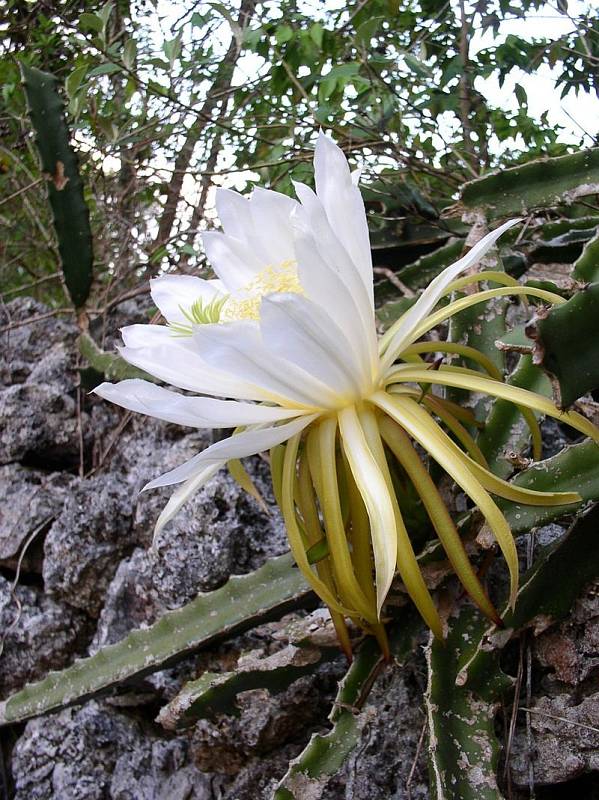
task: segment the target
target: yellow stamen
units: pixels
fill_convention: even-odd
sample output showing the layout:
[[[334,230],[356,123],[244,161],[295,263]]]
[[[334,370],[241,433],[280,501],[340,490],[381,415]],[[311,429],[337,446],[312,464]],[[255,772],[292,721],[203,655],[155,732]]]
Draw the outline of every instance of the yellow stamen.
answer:
[[[264,296],[273,293],[292,293],[303,294],[304,292],[298,277],[297,266],[295,260],[287,260],[278,265],[269,265],[259,272],[254,279],[247,284],[234,296],[230,297],[221,314],[221,321],[236,321],[244,319],[259,319],[261,301]]]

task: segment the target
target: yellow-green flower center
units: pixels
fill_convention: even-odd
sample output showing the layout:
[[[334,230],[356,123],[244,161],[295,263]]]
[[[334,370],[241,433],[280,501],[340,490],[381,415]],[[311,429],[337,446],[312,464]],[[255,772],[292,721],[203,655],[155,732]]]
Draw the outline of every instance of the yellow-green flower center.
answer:
[[[285,293],[289,292],[300,294],[304,293],[298,277],[296,261],[292,260],[287,260],[277,265],[269,265],[259,272],[256,277],[234,295],[229,297],[228,302],[224,305],[220,319],[220,322],[259,319],[262,298],[266,295],[274,293]]]
[[[290,293],[304,294],[298,275],[296,261],[286,260],[277,265],[269,265],[256,274],[256,276],[233,295],[219,295],[209,302],[205,302],[202,298],[198,298],[188,307],[180,307],[183,314],[189,323],[171,323],[170,326],[176,335],[192,335],[194,325],[223,323],[244,320],[258,320],[260,316],[260,307],[263,296],[274,293]]]

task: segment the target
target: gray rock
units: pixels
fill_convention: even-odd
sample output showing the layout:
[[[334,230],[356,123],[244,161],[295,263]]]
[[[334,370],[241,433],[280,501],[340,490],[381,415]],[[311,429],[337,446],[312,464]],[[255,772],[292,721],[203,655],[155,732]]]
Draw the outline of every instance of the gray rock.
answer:
[[[70,663],[75,655],[83,652],[90,634],[89,625],[84,615],[69,607],[55,601],[40,591],[31,587],[18,586],[13,596],[10,583],[0,575],[0,630],[4,645],[0,660],[0,693],[3,697],[20,688],[26,683],[39,678],[51,669],[59,669]]]
[[[103,596],[121,560],[133,547],[129,537],[132,513],[132,500],[128,486],[111,475],[97,475],[76,482],[60,514],[49,531],[45,541],[43,575],[46,589],[75,607],[84,610],[91,616],[97,616],[103,604]]]
[[[570,616],[557,626],[552,627],[537,638],[534,643],[534,654],[541,665],[550,671],[544,678],[543,687],[559,692],[566,688],[563,684],[573,687],[583,683],[595,672],[599,673],[599,583],[595,583],[578,599]]]
[[[159,740],[139,723],[116,711],[98,703],[92,702],[80,708],[66,710],[55,716],[29,722],[13,753],[12,766],[15,785],[15,800],[213,800],[209,777],[204,775],[190,762],[186,743],[183,739]]]
[[[17,327],[3,335],[2,347],[0,353],[0,382],[6,386],[23,383],[33,377],[32,382],[39,381],[42,376],[47,380],[52,372],[57,382],[62,385],[68,380],[70,389],[74,385],[75,343],[78,333],[77,325],[66,316],[56,316]],[[21,297],[1,306],[0,311],[0,324],[3,328],[11,323],[27,321],[49,312],[49,307],[30,298]]]
[[[46,469],[71,468],[79,462],[79,435],[75,400],[56,385],[40,383],[24,383],[0,390],[0,417],[3,422],[0,432],[0,464],[21,461]]]
[[[49,526],[60,513],[66,498],[75,479],[69,474],[64,472],[49,474],[19,466],[15,464],[0,466],[0,495],[3,499],[0,509],[0,560],[14,559],[26,539],[38,528],[41,533],[45,525]]]
[[[289,688],[277,695],[270,695],[264,688],[243,692],[238,697],[239,716],[219,715],[215,720],[203,719],[195,724],[191,737],[191,746],[195,761],[205,771],[235,776],[258,755],[269,758],[269,754],[286,744],[295,742],[298,749],[306,742],[314,728],[324,725],[334,694],[336,679],[340,678],[339,664],[334,663],[317,668],[314,674],[295,681]],[[279,777],[287,770],[287,765]]]
[[[599,716],[599,693],[595,693],[578,702],[566,695],[539,698],[532,704],[531,725],[533,734],[532,769],[535,785],[557,784],[572,780],[585,773],[599,770],[599,732],[596,727]],[[525,732],[520,729],[515,735],[512,750],[513,756],[511,760],[512,779],[517,786],[524,788],[529,786],[529,749]]]
[[[535,532],[535,544],[541,547],[547,547],[554,544],[565,535],[568,528],[554,523],[550,523],[537,529]]]

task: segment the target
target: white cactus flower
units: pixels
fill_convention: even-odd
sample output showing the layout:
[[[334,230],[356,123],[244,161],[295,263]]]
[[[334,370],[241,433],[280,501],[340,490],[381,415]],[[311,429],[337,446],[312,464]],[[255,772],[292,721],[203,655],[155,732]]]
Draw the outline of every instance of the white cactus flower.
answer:
[[[467,558],[454,524],[411,441],[419,443],[476,503],[492,529],[510,568],[512,601],[517,587],[517,557],[509,526],[488,492],[526,503],[544,505],[577,502],[576,493],[548,494],[515,488],[489,473],[479,449],[459,420],[469,413],[421,386],[453,386],[511,400],[523,410],[539,444],[533,409],[559,418],[598,440],[599,432],[583,416],[562,412],[543,396],[504,384],[483,355],[462,345],[418,342],[422,336],[460,310],[496,296],[531,294],[555,304],[563,299],[548,292],[522,287],[503,273],[481,273],[460,279],[517,220],[508,221],[478,242],[462,259],[439,274],[409,309],[378,342],[375,325],[372,262],[364,203],[343,153],[328,136],[319,135],[314,160],[316,191],[296,183],[297,200],[269,190],[255,189],[249,200],[230,190],[217,190],[217,210],[225,232],[204,233],[205,251],[218,280],[171,274],[151,281],[151,294],[167,325],[133,325],[123,330],[123,358],[164,382],[199,395],[191,397],[139,379],[101,384],[95,393],[130,410],[191,427],[239,429],[144,488],[180,484],[157,521],[160,530],[190,496],[227,463],[270,449],[275,492],[284,516],[294,557],[309,582],[329,607],[343,646],[349,648],[343,617],[349,615],[386,645],[379,615],[396,570],[425,620],[438,637],[442,634],[439,616],[416,561],[390,476],[399,463],[419,493],[452,564],[471,597],[488,616],[498,618]],[[429,371],[421,352],[457,353],[479,363],[486,372],[448,366]],[[434,309],[456,289],[489,278],[505,287],[474,293]]]

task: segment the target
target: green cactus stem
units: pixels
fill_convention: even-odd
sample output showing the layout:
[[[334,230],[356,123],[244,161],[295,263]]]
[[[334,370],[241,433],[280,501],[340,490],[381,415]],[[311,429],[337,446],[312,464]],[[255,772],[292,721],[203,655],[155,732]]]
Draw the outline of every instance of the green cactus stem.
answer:
[[[557,396],[556,401],[560,407],[566,408],[579,398],[588,392],[599,388],[599,282],[587,286],[561,306],[539,312],[535,320],[527,328],[527,334],[535,343],[533,357],[535,363],[540,364],[554,379],[554,392]]]
[[[232,577],[224,586],[210,593],[201,594],[182,608],[168,612],[150,628],[134,631],[118,643],[105,647],[89,658],[79,660],[62,672],[52,672],[42,681],[29,685],[0,704],[0,726],[41,715],[101,695],[121,683],[153,673],[170,665],[221,637],[245,630],[265,621],[276,618],[306,603],[312,596],[299,571],[293,568],[291,556],[287,554],[271,560],[253,573]]]
[[[540,159],[507,169],[499,170],[465,184],[461,193],[461,205],[467,209],[484,209],[491,218],[524,214],[536,208],[548,208],[563,204],[570,205],[580,197],[599,192],[599,147],[564,156]]]
[[[505,629],[501,631],[485,623],[480,623],[480,633],[471,637],[468,650],[464,651],[456,677],[456,685],[475,692],[483,698],[497,699],[499,687],[510,681],[500,669],[499,662],[502,648],[515,633],[526,627],[533,627],[536,632],[543,631],[550,625],[564,618],[585,586],[599,576],[599,537],[597,531],[599,524],[599,506],[597,504],[576,519],[565,536],[554,545],[545,549],[523,577],[514,610],[505,607],[503,615]]]
[[[592,282],[599,282],[599,228],[598,232],[586,243],[582,253],[574,264],[573,271],[573,277],[581,281]]]
[[[115,381],[136,378],[156,382],[155,378],[142,370],[134,367],[117,354],[104,351],[100,349],[90,335],[84,333],[79,338],[79,350],[93,370],[109,381]]]
[[[84,198],[77,157],[70,144],[69,132],[65,121],[63,103],[57,90],[57,79],[52,75],[21,63],[21,70],[32,124],[36,133],[36,144],[40,155],[42,171],[48,180],[48,196],[54,217],[54,221],[65,284],[74,305],[79,308],[83,306],[88,297],[92,282],[93,252],[89,213]]]
[[[160,711],[157,720],[168,730],[179,730],[189,726],[199,719],[223,714],[238,715],[239,709],[236,703],[237,696],[242,692],[257,689],[266,689],[272,696],[281,693],[300,677],[312,673],[319,663],[339,656],[339,645],[335,642],[333,646],[325,649],[316,647],[298,647],[292,644],[266,657],[258,656],[248,652],[232,672],[206,672],[198,679],[187,683],[172,701]]]
[[[501,800],[496,778],[499,745],[494,730],[494,721],[501,695],[511,689],[514,680],[501,670],[500,661],[502,650],[511,638],[526,627],[543,630],[564,617],[584,587],[599,575],[599,538],[596,534],[599,521],[599,506],[596,505],[574,523],[567,534],[554,546],[544,550],[523,578],[514,609],[503,609],[504,630],[488,624],[472,607],[464,606],[449,621],[449,631],[446,644],[431,640],[427,651],[428,679],[426,702],[430,738],[429,765],[432,793],[436,800]]]

